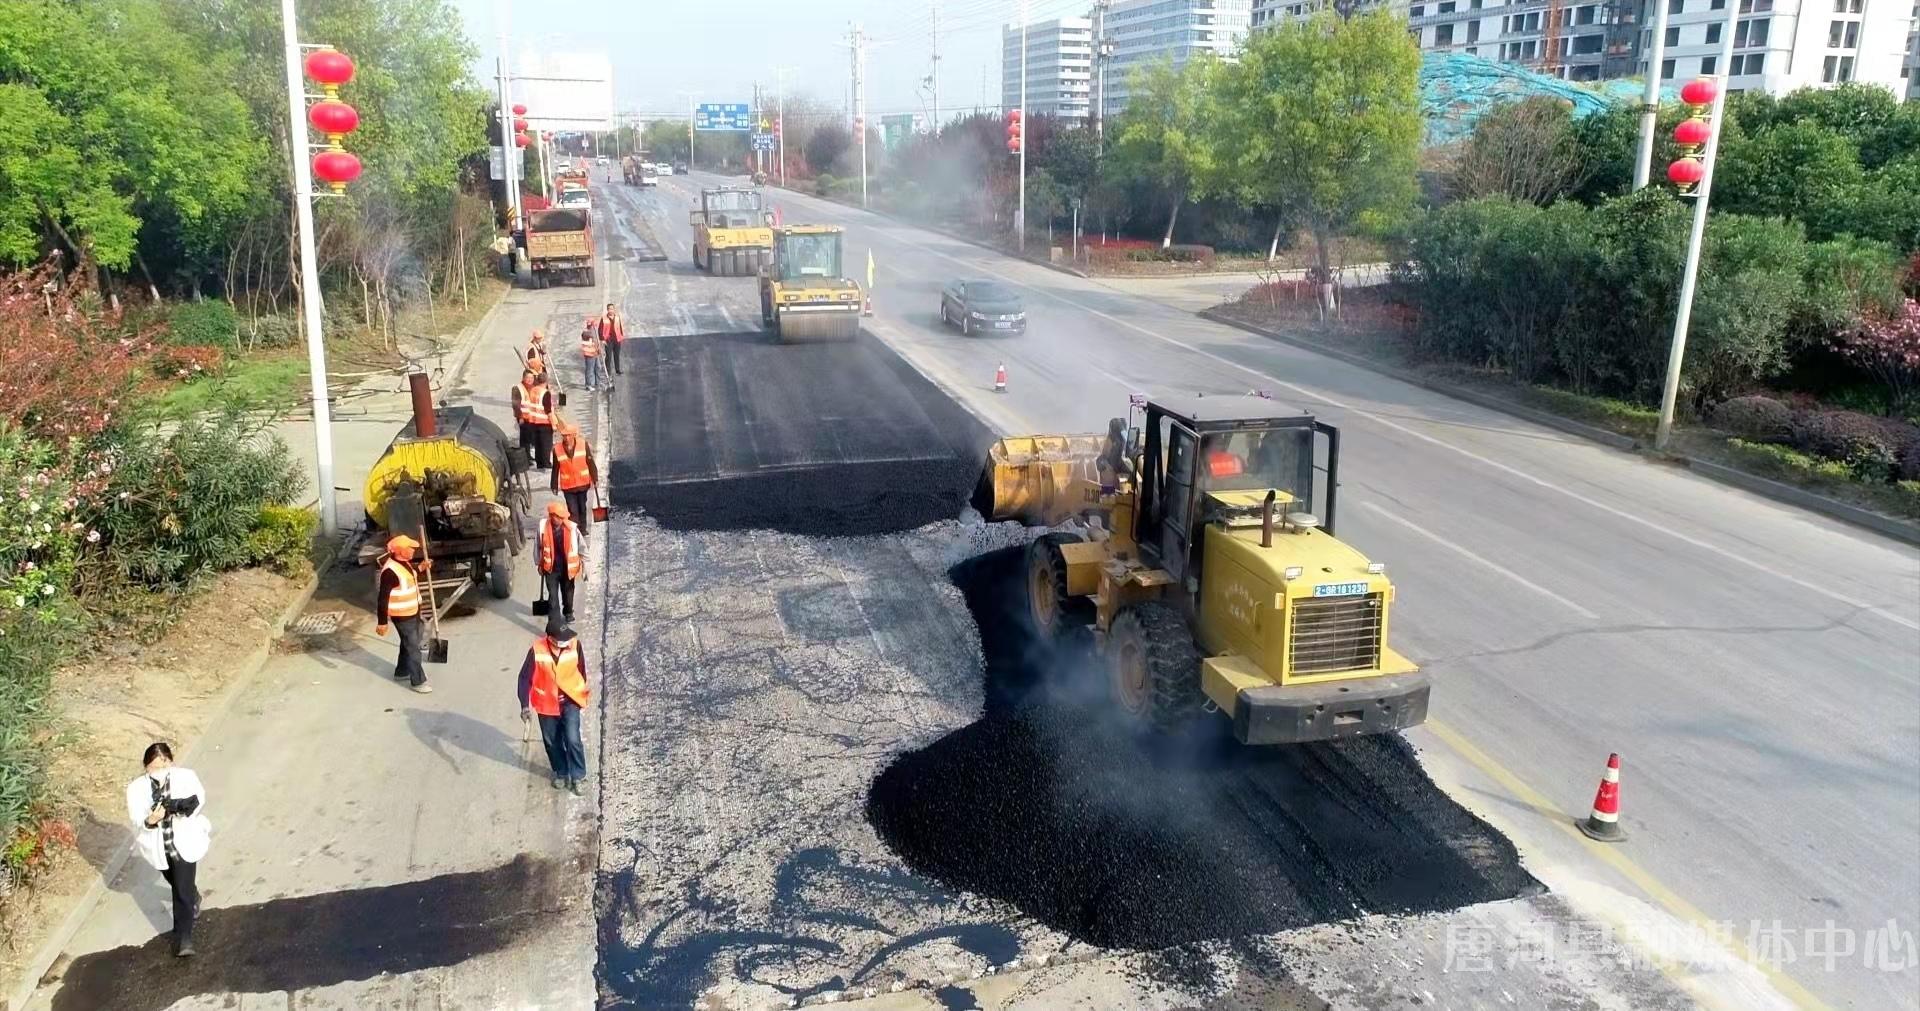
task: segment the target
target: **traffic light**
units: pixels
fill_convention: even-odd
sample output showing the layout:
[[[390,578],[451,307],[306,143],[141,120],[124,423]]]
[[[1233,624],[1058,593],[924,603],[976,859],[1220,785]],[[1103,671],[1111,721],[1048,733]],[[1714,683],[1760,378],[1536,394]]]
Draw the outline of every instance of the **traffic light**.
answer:
[[[1023,139],[1023,126],[1021,110],[1015,109],[1007,112],[1007,148],[1010,153],[1018,154],[1021,150]]]

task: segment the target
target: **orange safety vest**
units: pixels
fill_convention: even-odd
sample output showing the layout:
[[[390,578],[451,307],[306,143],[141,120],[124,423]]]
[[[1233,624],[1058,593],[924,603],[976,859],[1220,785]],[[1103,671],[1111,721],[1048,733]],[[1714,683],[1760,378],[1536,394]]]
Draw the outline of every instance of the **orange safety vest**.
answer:
[[[577,436],[563,436],[560,444],[555,447],[554,456],[558,487],[563,491],[580,491],[591,487],[593,483],[591,472],[589,468],[590,450],[585,441]]]
[[[583,709],[590,701],[590,691],[580,670],[580,652],[577,638],[558,651],[551,639],[543,636],[533,646],[534,668],[529,691],[529,708],[544,716],[560,716],[562,711],[561,698],[562,693]]]
[[[388,601],[387,609],[389,618],[416,617],[419,613],[421,599],[417,579],[410,565],[390,556],[376,574],[376,594],[379,586],[381,572],[392,570],[399,580],[391,592]]]
[[[535,384],[532,388],[521,382],[517,387],[521,393],[520,416],[522,423],[533,425],[550,425],[551,420],[545,404],[545,397],[547,390],[544,384]]]
[[[584,357],[591,358],[598,357],[602,351],[598,338],[589,331],[582,334],[581,343],[581,352]]]
[[[555,558],[554,531],[554,518],[550,517],[540,524],[538,566],[542,573],[554,572]],[[578,549],[580,534],[577,525],[570,520],[562,521],[566,529],[565,543],[566,555],[566,575],[569,580],[578,579],[582,564]]]
[[[611,339],[617,341],[624,338],[624,327],[618,317],[610,318],[603,317],[599,326],[599,333],[602,339]]]

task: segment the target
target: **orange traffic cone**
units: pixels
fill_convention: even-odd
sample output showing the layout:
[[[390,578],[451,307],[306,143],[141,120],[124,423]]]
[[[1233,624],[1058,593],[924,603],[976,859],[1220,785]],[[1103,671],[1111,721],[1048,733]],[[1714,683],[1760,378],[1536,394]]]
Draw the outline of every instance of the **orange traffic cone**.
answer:
[[[1589,817],[1577,823],[1580,830],[1589,837],[1598,841],[1615,842],[1626,838],[1624,831],[1619,824],[1619,794],[1620,758],[1616,752],[1610,755],[1597,792]]]
[[[1004,363],[998,363],[996,369],[994,380],[994,391],[997,393],[1007,393],[1007,374]]]

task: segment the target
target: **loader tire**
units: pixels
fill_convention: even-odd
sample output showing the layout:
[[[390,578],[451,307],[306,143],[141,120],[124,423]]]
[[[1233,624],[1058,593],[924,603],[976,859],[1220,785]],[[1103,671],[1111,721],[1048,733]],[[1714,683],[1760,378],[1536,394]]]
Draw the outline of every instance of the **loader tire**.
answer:
[[[1162,601],[1146,601],[1126,608],[1115,617],[1108,632],[1105,655],[1111,697],[1115,703],[1139,728],[1170,732],[1186,724],[1201,708],[1203,697],[1199,687],[1201,657],[1184,618],[1176,607]]]
[[[494,599],[509,599],[512,595],[513,572],[511,552],[506,546],[491,549],[488,555],[486,566],[489,591]]]
[[[1061,545],[1083,541],[1079,535],[1068,533],[1049,533],[1030,542],[1027,551],[1029,617],[1037,637],[1044,643],[1054,643],[1076,629],[1085,627],[1091,620],[1090,601],[1068,595],[1067,568]]]

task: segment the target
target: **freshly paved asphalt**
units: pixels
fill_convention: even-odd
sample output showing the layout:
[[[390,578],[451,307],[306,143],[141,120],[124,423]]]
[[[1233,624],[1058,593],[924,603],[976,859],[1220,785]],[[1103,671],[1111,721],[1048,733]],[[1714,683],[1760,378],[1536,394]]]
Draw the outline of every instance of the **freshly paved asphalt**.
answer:
[[[1537,875],[1627,930],[1693,924],[1749,952],[1789,998],[1865,1007],[1916,1006],[1920,972],[1908,954],[1920,909],[1920,560],[1911,548],[1748,494],[1194,317],[1184,299],[1157,300],[1150,283],[1085,280],[836,204],[777,191],[784,220],[845,224],[849,271],[861,276],[870,249],[878,269],[870,329],[1000,432],[1099,431],[1130,394],[1264,391],[1343,427],[1340,534],[1388,565],[1400,589],[1392,634],[1436,679],[1431,724],[1409,735],[1437,781],[1512,837]],[[1032,321],[1026,337],[968,340],[936,323],[939,287],[954,277],[995,277],[1022,289]],[[1572,834],[1610,751],[1623,754],[1626,842],[1608,849]],[[713,176],[662,179],[659,218],[684,223],[687,196]],[[1684,939],[1652,936],[1646,946],[1686,965]],[[1011,390],[990,392],[995,364],[1006,364]]]

